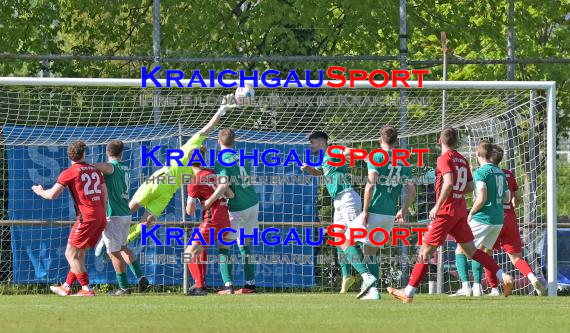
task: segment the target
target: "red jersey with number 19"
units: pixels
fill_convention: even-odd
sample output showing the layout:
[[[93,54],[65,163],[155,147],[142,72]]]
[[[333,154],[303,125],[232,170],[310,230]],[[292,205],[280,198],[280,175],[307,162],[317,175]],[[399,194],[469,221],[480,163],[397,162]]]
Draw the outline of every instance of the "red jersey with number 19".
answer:
[[[472,174],[468,162],[461,154],[454,150],[449,150],[440,156],[437,161],[436,174],[436,181],[435,185],[436,191],[436,202],[440,195],[443,184],[443,175],[450,172],[453,173],[454,185],[450,194],[440,208],[437,214],[440,215],[463,216],[467,216],[467,208],[465,200],[465,189],[468,182],[473,180]]]

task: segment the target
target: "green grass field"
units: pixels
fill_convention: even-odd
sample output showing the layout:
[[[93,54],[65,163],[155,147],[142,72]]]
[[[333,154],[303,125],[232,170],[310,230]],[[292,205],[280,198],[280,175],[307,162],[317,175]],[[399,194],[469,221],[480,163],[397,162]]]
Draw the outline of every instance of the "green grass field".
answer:
[[[265,333],[272,332],[435,332],[568,332],[570,324],[570,297],[549,298],[543,297],[479,298],[452,298],[441,296],[417,296],[413,304],[404,305],[383,294],[381,301],[360,301],[355,299],[354,294],[345,295],[329,294],[270,294],[222,296],[214,295],[198,298],[170,294],[160,295],[147,294],[113,298],[105,296],[89,298],[60,297],[48,295],[28,296],[0,296],[0,332],[178,332],[261,332]]]

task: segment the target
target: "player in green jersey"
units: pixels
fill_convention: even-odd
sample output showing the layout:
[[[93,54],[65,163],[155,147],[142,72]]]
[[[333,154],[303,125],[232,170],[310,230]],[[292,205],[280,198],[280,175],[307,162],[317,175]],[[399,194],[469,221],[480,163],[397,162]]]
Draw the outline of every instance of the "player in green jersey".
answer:
[[[382,228],[388,232],[392,230],[395,221],[403,222],[409,208],[415,199],[416,192],[415,185],[411,184],[412,168],[407,166],[399,159],[397,166],[392,166],[392,150],[398,140],[397,130],[392,126],[386,125],[381,128],[379,140],[381,148],[387,152],[389,157],[389,162],[383,166],[375,166],[374,164],[382,163],[385,157],[381,154],[374,154],[373,161],[367,160],[368,181],[365,187],[362,213],[350,224],[348,228],[365,228],[369,234],[376,228]],[[363,252],[365,256],[376,256],[382,247],[372,243],[369,238],[356,240],[363,244]],[[373,262],[367,264],[369,271],[379,280],[380,266],[376,261],[370,260]],[[380,293],[375,285],[362,299],[380,299]],[[404,185],[406,186],[406,199],[402,202],[400,211],[398,205]],[[376,242],[382,242],[384,238],[384,233],[376,232],[373,237]],[[350,240],[350,230],[346,231],[346,237]]]
[[[330,196],[333,200],[334,211],[333,218],[333,224],[344,226],[346,231],[351,222],[360,214],[362,207],[361,199],[358,193],[355,192],[352,186],[348,165],[348,160],[344,165],[337,167],[328,165],[328,161],[336,162],[340,162],[340,158],[334,158],[327,153],[328,143],[328,135],[324,132],[313,132],[309,137],[312,152],[317,153],[323,150],[323,160],[321,166],[315,167],[304,164],[300,169],[314,176],[319,176],[323,175],[327,178],[326,187]],[[356,258],[362,258],[362,253],[359,247],[353,246],[348,246],[348,243],[342,246],[337,246],[337,251],[343,280],[340,293],[346,293],[354,282],[354,278],[350,274],[350,264],[363,276],[363,283],[358,298],[363,297],[377,280],[369,271],[366,265],[359,262]],[[341,153],[346,156],[350,156],[351,148],[346,148],[343,150],[333,148],[332,153]],[[335,229],[334,232],[342,232],[342,229]],[[352,259],[347,261],[347,257]]]
[[[477,150],[477,159],[480,166],[474,173],[473,178],[475,185],[475,197],[474,202],[468,217],[469,224],[474,236],[474,243],[476,247],[483,250],[492,249],[502,229],[504,218],[504,204],[509,203],[511,199],[506,177],[502,169],[492,162],[493,144],[486,140],[482,140],[478,145]],[[456,251],[456,265],[462,284],[462,288],[453,296],[483,296],[483,291],[481,285],[481,278],[482,268],[480,263],[474,260],[472,262],[472,269],[474,277],[474,283],[472,289],[469,280],[467,265],[467,259],[464,253],[459,246]]]
[[[124,145],[122,141],[115,140],[108,143],[107,148],[107,152],[108,162],[93,164],[97,169],[103,173],[108,190],[107,223],[103,232],[100,244],[104,244],[108,254],[110,256],[116,275],[119,288],[108,293],[108,295],[117,296],[131,294],[129,293],[126,269],[127,264],[138,280],[139,291],[145,291],[149,284],[149,281],[144,275],[135,255],[127,246],[127,240],[129,229],[132,223],[131,212],[129,204],[130,166],[123,161],[123,157]],[[102,249],[99,244],[97,249]]]
[[[230,188],[234,192],[234,197],[228,200],[229,217],[232,228],[239,232],[229,234],[228,237],[231,240],[239,239],[242,232],[246,235],[252,235],[254,229],[259,228],[258,216],[259,210],[259,205],[258,196],[253,185],[248,182],[247,176],[251,175],[251,170],[249,166],[239,166],[239,154],[230,152],[225,152],[222,156],[222,160],[226,163],[237,162],[232,166],[224,166],[217,160],[215,166],[215,171],[217,175],[227,177],[228,181],[223,184],[219,183],[216,189],[209,199],[205,201],[204,208],[207,209],[217,200]],[[249,246],[249,239],[245,239],[244,244],[239,246],[241,255],[246,256],[244,262],[245,286],[234,292],[240,294],[255,293],[255,265],[250,262],[251,246]],[[234,293],[232,270],[232,266],[229,260],[229,248],[225,246],[220,246],[219,250],[220,258],[220,268],[224,284],[224,289],[218,293],[222,294],[230,294]],[[234,150],[236,137],[235,132],[229,128],[224,128],[219,131],[218,142],[222,150],[227,149]],[[223,256],[227,260],[221,260]]]

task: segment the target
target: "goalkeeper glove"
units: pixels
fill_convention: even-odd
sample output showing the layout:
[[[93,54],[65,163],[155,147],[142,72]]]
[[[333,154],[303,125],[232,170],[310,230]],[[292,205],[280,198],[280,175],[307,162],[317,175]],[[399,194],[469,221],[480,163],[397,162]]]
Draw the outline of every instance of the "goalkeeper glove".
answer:
[[[229,104],[231,99],[234,98],[233,94],[229,94],[225,96],[225,98],[226,104],[221,104],[216,114],[217,115],[221,116],[220,117],[224,116],[226,112],[236,107],[238,105],[234,104]]]

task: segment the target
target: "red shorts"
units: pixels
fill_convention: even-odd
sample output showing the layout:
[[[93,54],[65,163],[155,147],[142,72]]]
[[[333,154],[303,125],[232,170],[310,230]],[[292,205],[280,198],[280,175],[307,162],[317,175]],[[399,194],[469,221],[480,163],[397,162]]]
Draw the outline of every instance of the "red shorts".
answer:
[[[79,249],[92,248],[96,246],[106,225],[106,217],[104,216],[100,218],[92,218],[88,220],[78,221],[74,224],[72,228],[68,239],[68,243],[74,247]]]
[[[506,252],[511,254],[518,253],[522,253],[522,241],[520,235],[519,227],[517,223],[517,219],[515,213],[511,211],[505,211],[504,220],[504,224],[494,246],[495,251],[501,248]]]
[[[227,209],[226,209],[216,211],[213,216],[207,219],[199,225],[199,231],[202,236],[207,244],[202,244],[203,246],[212,245],[210,241],[211,233],[211,229],[213,229],[213,242],[217,241],[218,235],[223,228],[230,228],[231,226]]]
[[[469,226],[467,220],[467,216],[463,215],[459,216],[449,215],[437,215],[434,221],[430,223],[428,231],[424,238],[423,243],[435,246],[439,246],[445,243],[448,234],[454,237],[457,243],[467,243],[473,241],[474,237],[470,227]]]

